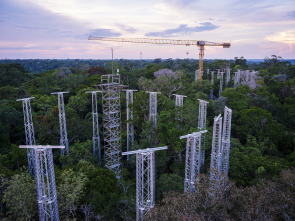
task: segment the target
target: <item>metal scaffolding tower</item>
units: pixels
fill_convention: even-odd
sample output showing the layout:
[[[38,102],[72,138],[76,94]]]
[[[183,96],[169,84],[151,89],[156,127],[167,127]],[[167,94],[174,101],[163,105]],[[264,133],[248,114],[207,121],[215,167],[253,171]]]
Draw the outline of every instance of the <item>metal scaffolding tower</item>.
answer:
[[[59,221],[59,216],[57,196],[56,189],[54,169],[53,159],[52,152],[52,148],[60,148],[64,150],[65,146],[53,146],[45,145],[47,146],[37,145],[20,145],[19,148],[26,148],[31,149],[36,153],[34,158],[35,162],[35,171],[37,191],[37,196],[39,215],[39,221],[47,221],[49,220],[54,221]]]
[[[147,93],[149,93],[149,120],[152,121],[153,121],[155,128],[157,124],[157,94],[160,94],[160,92],[149,92],[147,90]]]
[[[224,117],[222,139],[222,149],[221,147],[222,152],[222,156],[221,161],[222,159],[221,166],[221,172],[222,172],[227,176],[228,176],[229,160],[230,146],[231,128],[232,109],[229,108],[225,106],[224,113]]]
[[[200,173],[201,163],[202,165],[201,158],[201,150],[202,134],[207,132],[207,130],[202,130],[204,131],[197,132],[183,136],[179,138],[182,139],[187,138],[186,147],[186,155],[185,170],[184,191],[184,192],[188,192],[190,193],[194,192],[195,188],[194,183],[195,183],[196,175]]]
[[[167,145],[163,147],[160,147],[143,149],[134,151],[124,152],[123,151],[122,155],[129,155],[136,154],[136,221],[142,221],[145,215],[150,208],[154,207],[155,203],[155,151],[167,149]]]
[[[183,98],[186,97],[187,97],[187,96],[175,94],[171,94],[174,95],[176,99],[175,102],[175,106],[182,107],[183,105]]]
[[[66,156],[69,152],[69,145],[67,135],[66,122],[64,105],[64,101],[63,94],[66,93],[70,93],[68,92],[54,92],[50,94],[57,94],[58,96],[58,101],[59,115],[60,133],[60,144],[61,146],[65,146],[65,150],[63,149],[61,149],[61,153],[62,155],[66,154]]]
[[[221,78],[220,77],[220,69],[218,69],[217,72],[217,79]]]
[[[31,97],[29,98],[19,99],[15,101],[22,101],[23,107],[24,120],[24,124],[26,140],[26,144],[29,145],[35,145],[35,137],[33,124],[31,110],[30,99],[32,99],[35,97]],[[35,174],[34,169],[34,151],[30,149],[27,149],[27,152],[28,166],[30,174],[34,175]]]
[[[98,92],[101,93],[101,91],[87,91],[84,93],[91,93],[92,95],[92,110],[93,128],[93,136],[92,140],[93,144],[93,155],[96,159],[97,157],[100,163],[101,161],[101,148],[99,130],[98,112],[97,101],[97,94]]]
[[[130,89],[124,91],[126,91],[126,99],[127,117],[127,151],[130,151],[132,148],[132,144],[134,141],[134,127],[132,122],[133,118],[133,111],[131,107],[130,109],[130,104],[133,105],[133,92],[138,90],[128,90]],[[127,160],[129,160],[129,155],[127,155]]]
[[[236,73],[235,71],[234,84],[234,88],[238,87],[240,84],[240,71],[239,69]]]
[[[105,160],[105,166],[116,174],[117,179],[121,179],[121,121],[120,98],[120,92],[124,86],[120,84],[120,75],[116,74],[112,75],[101,75],[101,82],[100,87],[102,92],[103,116],[104,138]]]
[[[210,179],[213,180],[218,180],[221,170],[221,144],[222,124],[222,118],[220,114],[218,116],[214,118],[213,132],[212,143],[211,161],[210,168]]]
[[[224,72],[220,72],[220,83],[219,94],[219,98],[221,94],[221,93],[223,90],[223,76]]]
[[[207,75],[209,75],[210,71],[211,70],[207,68]]]

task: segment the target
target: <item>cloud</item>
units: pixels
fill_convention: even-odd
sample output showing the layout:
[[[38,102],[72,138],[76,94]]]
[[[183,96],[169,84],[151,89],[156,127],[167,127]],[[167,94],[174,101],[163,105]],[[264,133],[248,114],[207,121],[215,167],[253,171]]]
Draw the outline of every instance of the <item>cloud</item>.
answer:
[[[295,11],[290,11],[292,12],[288,12],[287,15],[288,17],[292,17],[295,18]]]
[[[114,30],[110,29],[94,29],[96,30],[91,30],[91,34],[90,34],[91,36],[100,37],[117,37],[121,36],[121,33],[115,32]]]
[[[284,32],[279,32],[272,35],[270,35],[266,37],[265,38],[265,39],[270,41],[275,42],[290,44],[295,44],[295,32],[293,31],[286,31]]]
[[[203,22],[205,23],[200,23],[200,26],[192,27],[188,27],[188,25],[184,24],[180,25],[178,28],[174,29],[169,29],[159,32],[150,32],[145,34],[145,36],[152,37],[150,36],[157,37],[169,37],[178,36],[187,35],[191,34],[195,32],[200,32],[213,30],[219,27],[219,26],[214,25],[210,22]]]
[[[120,27],[119,28],[127,32],[131,33],[135,33],[137,30],[135,28],[126,26],[122,24],[116,24]]]

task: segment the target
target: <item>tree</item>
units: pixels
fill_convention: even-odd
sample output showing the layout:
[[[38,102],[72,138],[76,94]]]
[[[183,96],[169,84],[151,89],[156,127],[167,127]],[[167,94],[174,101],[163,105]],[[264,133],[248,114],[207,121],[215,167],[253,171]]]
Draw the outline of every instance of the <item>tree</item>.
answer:
[[[15,174],[10,180],[5,180],[3,184],[7,187],[3,195],[3,201],[7,208],[7,217],[11,220],[37,220],[38,214],[37,196],[36,191],[36,185],[34,181],[30,175],[27,171],[23,171],[19,174]]]
[[[76,172],[72,170],[74,169],[65,169],[61,174],[59,178],[59,183],[57,187],[58,202],[59,208],[59,213],[62,220],[66,220],[71,217],[74,220],[77,216],[77,211],[79,207],[80,200],[82,199],[84,189],[86,184],[88,180],[87,176],[82,172]]]

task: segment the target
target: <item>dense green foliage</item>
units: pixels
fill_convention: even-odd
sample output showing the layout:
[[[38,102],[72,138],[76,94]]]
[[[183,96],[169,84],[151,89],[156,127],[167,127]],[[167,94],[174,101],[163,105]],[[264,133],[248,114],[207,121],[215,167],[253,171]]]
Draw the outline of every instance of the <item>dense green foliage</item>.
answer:
[[[190,60],[165,60],[157,59],[147,62],[119,60],[114,62],[114,69],[119,68],[123,84],[140,91],[134,93],[134,103],[132,107],[134,115],[135,141],[132,149],[141,149],[167,145],[169,150],[156,152],[156,204],[162,202],[151,214],[151,219],[166,220],[182,220],[202,219],[207,220],[238,219],[244,210],[248,220],[262,220],[253,210],[262,200],[263,193],[267,191],[267,199],[262,206],[273,208],[263,211],[270,220],[294,218],[294,204],[294,170],[287,170],[295,166],[295,66],[275,55],[261,63],[250,64],[242,57],[229,61],[221,60],[205,62],[204,67],[215,70],[229,64],[232,70],[243,69],[254,69],[259,71],[258,89],[251,89],[245,84],[234,89],[231,81],[218,98],[219,82],[215,75],[214,85],[211,84],[211,76],[204,74],[202,81],[194,81],[195,63]],[[70,150],[68,156],[61,156],[58,150],[53,150],[55,167],[57,191],[61,220],[135,220],[135,157],[131,156],[129,162],[123,156],[123,180],[118,183],[114,174],[103,167],[92,154],[92,129],[91,96],[84,91],[96,90],[102,75],[112,73],[109,60],[95,68],[95,61],[90,65],[64,67],[56,69],[54,65],[60,61],[56,60],[51,69],[43,73],[31,74],[18,64],[0,64],[0,219],[14,220],[36,220],[38,216],[35,185],[34,180],[27,172],[26,150],[17,147],[25,142],[22,106],[16,99],[26,97],[35,97],[31,102],[36,144],[59,145],[59,126],[57,96],[49,93],[57,91],[70,91],[65,96],[65,107]],[[183,135],[198,131],[198,98],[209,101],[207,112],[207,132],[204,144],[206,151],[205,164],[201,169],[203,174],[209,173],[213,118],[223,111],[225,105],[233,109],[232,130],[228,190],[220,193],[221,198],[207,199],[208,183],[203,182],[198,193],[189,198],[180,194],[183,190],[185,151],[185,141],[178,138]],[[146,91],[159,91],[157,125],[156,129],[148,120],[149,100]],[[121,95],[122,119],[122,150],[126,152],[126,99],[123,91]],[[174,93],[186,95],[183,107],[176,107],[173,98]],[[100,130],[102,140],[102,100],[98,99]],[[185,203],[193,204],[196,209],[184,217]],[[271,197],[271,189],[278,195],[284,195],[275,202]],[[283,210],[278,204],[285,200],[288,209]],[[210,89],[213,89],[214,100],[209,100]],[[176,207],[179,213],[172,214]],[[167,211],[167,217],[163,216],[163,211]],[[206,202],[203,208],[199,202]],[[250,201],[244,204],[248,196]],[[218,219],[216,215],[225,216]]]

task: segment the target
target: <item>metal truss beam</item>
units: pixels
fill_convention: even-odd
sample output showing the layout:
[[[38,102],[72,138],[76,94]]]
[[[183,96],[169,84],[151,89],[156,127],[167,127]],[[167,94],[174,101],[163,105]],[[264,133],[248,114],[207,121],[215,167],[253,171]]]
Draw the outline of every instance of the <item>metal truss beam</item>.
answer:
[[[202,130],[204,131],[197,132],[183,136],[180,137],[180,139],[184,139],[185,138],[187,139],[186,148],[186,154],[185,171],[184,190],[185,194],[187,192],[191,193],[195,191],[195,187],[194,184],[196,179],[196,175],[200,173],[201,163],[202,165],[201,159],[202,151],[201,146],[202,138],[202,134],[207,132],[207,130]]]
[[[100,163],[101,161],[101,148],[99,130],[98,112],[97,101],[97,94],[98,92],[101,93],[101,91],[87,91],[84,93],[91,93],[92,95],[92,110],[93,128],[93,136],[92,140],[93,144],[93,155],[96,159],[97,157]]]
[[[36,176],[37,196],[39,215],[39,220],[44,221],[49,221],[47,220],[55,221],[59,221],[59,216],[57,196],[56,189],[54,169],[53,159],[52,152],[52,148],[60,148],[64,150],[65,146],[52,146],[46,145],[48,146],[34,145],[21,145],[20,148],[26,148],[30,149],[34,151],[35,155],[34,154]]]
[[[122,153],[122,155],[127,155],[136,154],[136,221],[140,221],[144,220],[145,215],[150,209],[154,207],[155,203],[155,151],[167,149],[169,147],[165,146],[164,147],[150,148],[142,150],[131,151]]]
[[[60,133],[60,144],[61,146],[65,146],[65,149],[61,149],[61,153],[62,155],[66,154],[66,156],[69,152],[69,145],[67,135],[66,122],[64,104],[64,99],[63,94],[66,93],[70,93],[68,92],[54,92],[50,94],[57,94],[58,96],[58,101],[59,115]]]
[[[154,125],[156,128],[157,122],[157,94],[160,94],[160,92],[150,92],[147,91],[147,93],[149,93],[149,119],[151,122],[152,120]]]
[[[31,97],[29,98],[19,99],[16,101],[22,101],[24,118],[24,124],[26,140],[26,144],[29,145],[34,145],[35,143],[35,137],[33,123],[31,110],[30,99],[32,99],[35,97]],[[30,174],[35,175],[34,166],[34,151],[30,149],[27,149],[27,154],[28,166]]]
[[[222,124],[222,118],[220,114],[219,116],[215,117],[214,120],[213,130],[212,147],[211,157],[210,172],[210,179],[213,180],[218,180],[221,170],[221,144]]]

